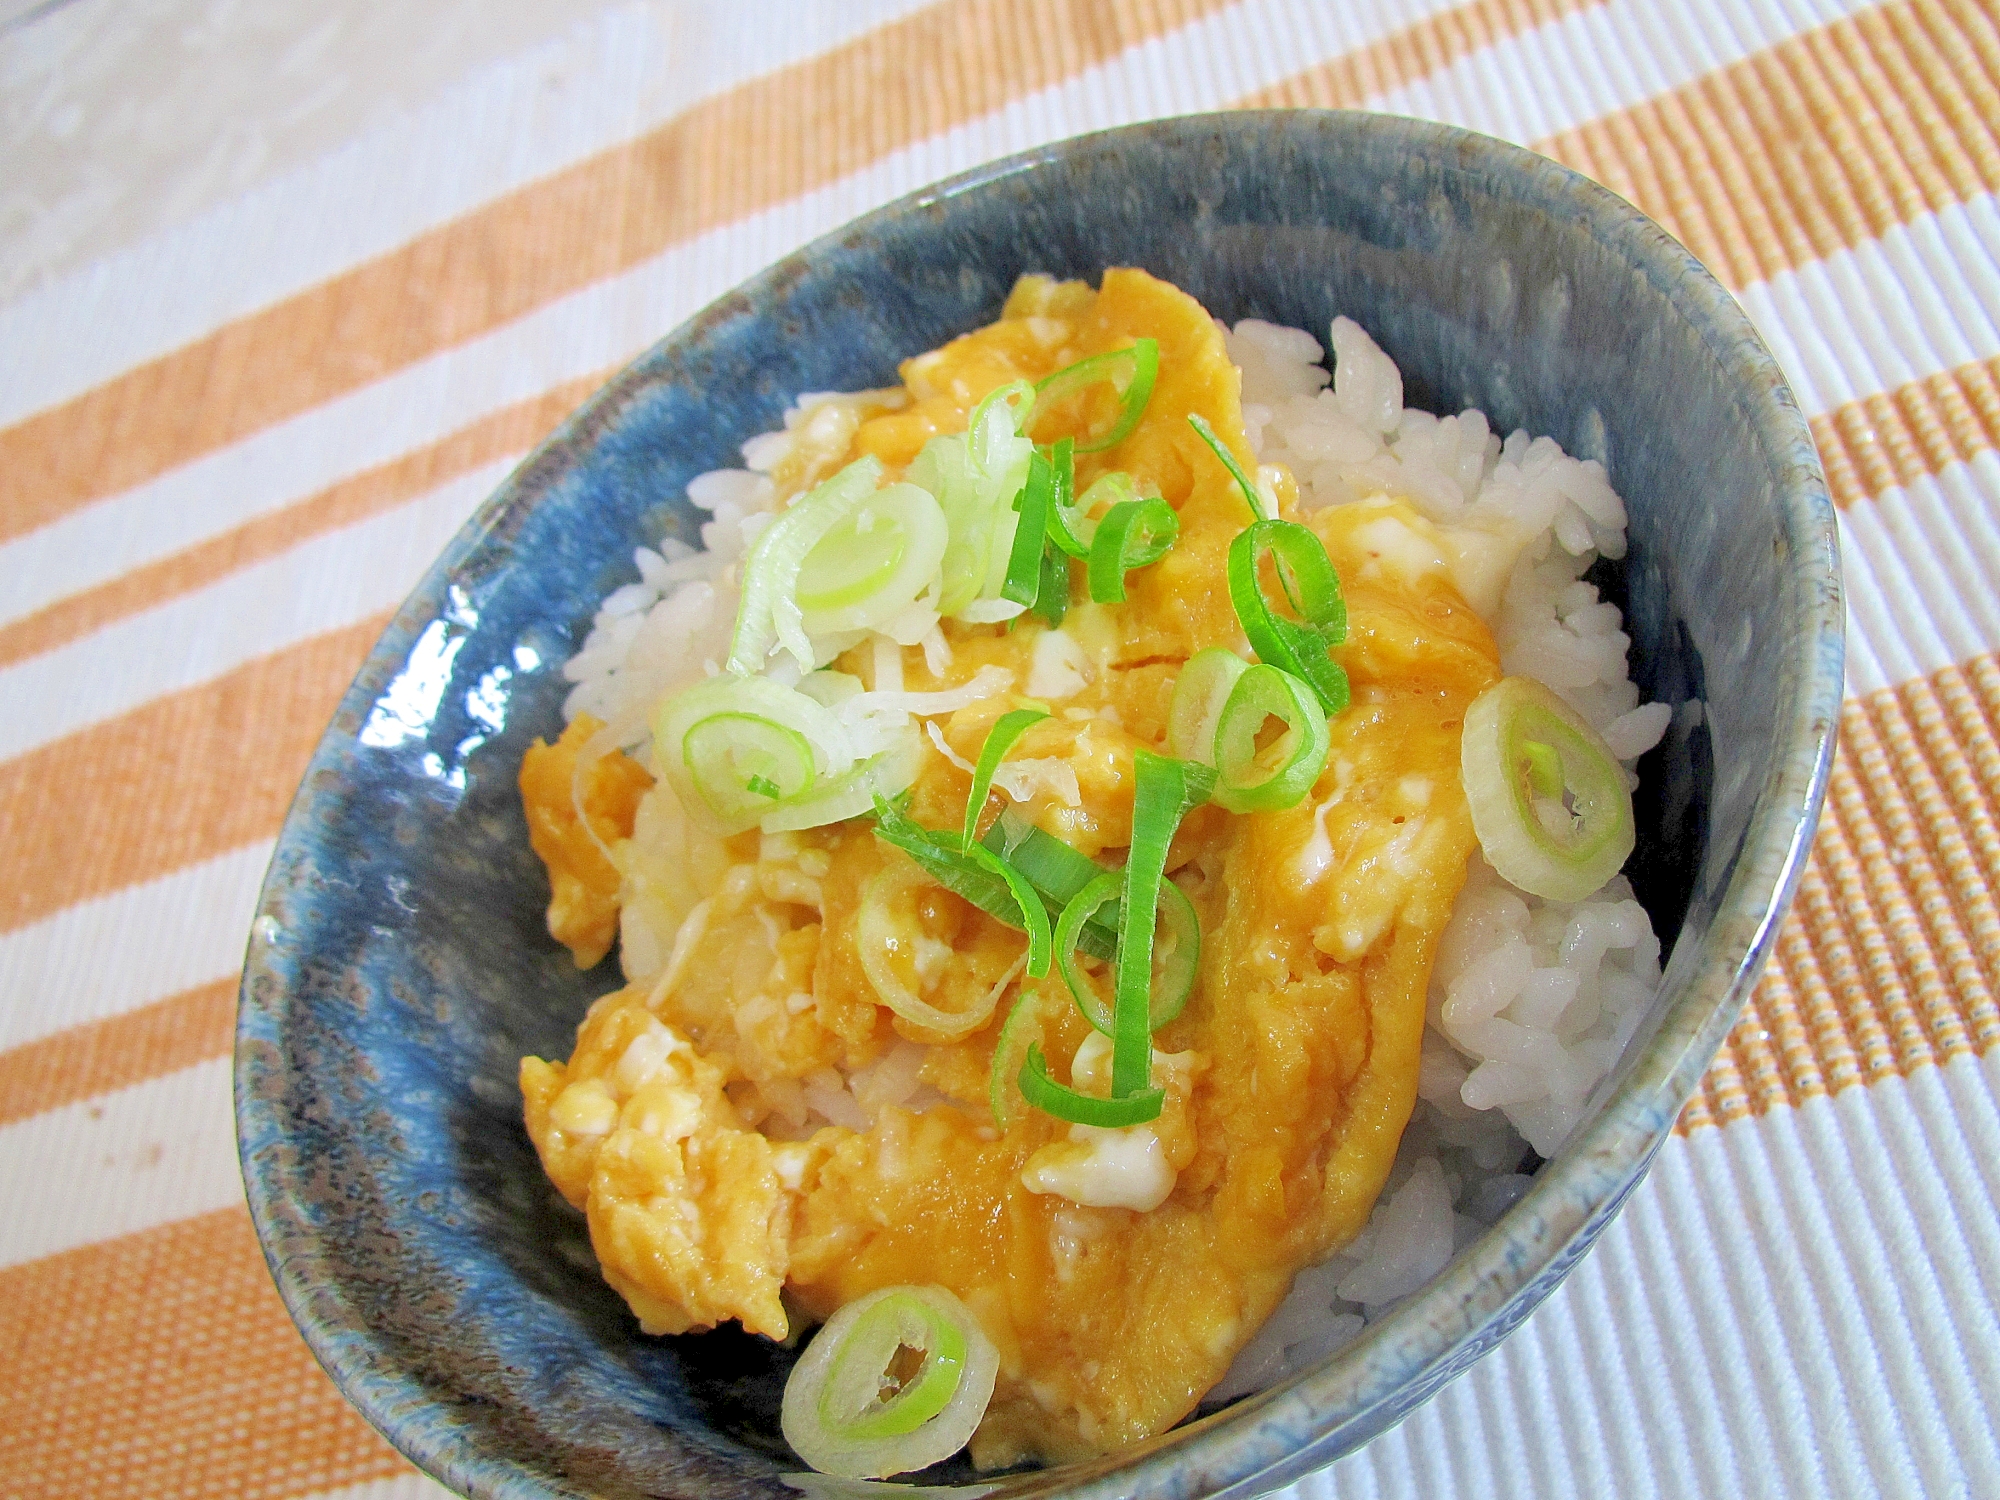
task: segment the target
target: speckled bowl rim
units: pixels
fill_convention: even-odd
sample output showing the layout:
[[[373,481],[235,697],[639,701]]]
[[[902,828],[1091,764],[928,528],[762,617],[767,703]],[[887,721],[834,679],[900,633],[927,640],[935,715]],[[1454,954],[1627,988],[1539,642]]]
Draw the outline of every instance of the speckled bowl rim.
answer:
[[[1776,757],[1757,794],[1734,868],[1699,946],[1678,945],[1665,973],[1671,1003],[1637,1054],[1623,1059],[1617,1085],[1511,1211],[1421,1291],[1316,1368],[1118,1457],[1001,1482],[1005,1491],[1117,1500],[1140,1493],[1172,1499],[1262,1493],[1335,1459],[1415,1409],[1514,1328],[1564,1277],[1641,1179],[1753,988],[1806,861],[1830,771],[1844,686],[1844,612],[1836,519],[1810,430],[1774,360],[1737,302],[1679,242],[1621,198],[1571,170],[1519,147],[1451,126],[1394,116],[1371,116],[1369,128],[1400,133],[1409,152],[1453,156],[1464,169],[1514,177],[1522,199],[1586,225],[1594,239],[1636,270],[1677,312],[1746,397],[1741,413],[1760,447],[1787,476],[1774,497],[1788,554],[1785,609],[1791,667],[1799,679]],[[244,1162],[248,1206],[282,1298],[317,1359],[366,1418],[421,1469],[479,1500],[553,1500],[566,1494],[501,1458],[471,1460],[408,1375],[361,1365],[359,1329],[323,1327],[308,1284],[273,1251],[275,1216],[263,1179]],[[776,263],[660,341],[680,340],[741,294],[805,274],[816,257],[876,222],[920,211],[991,182],[1119,141],[1278,131],[1332,112],[1276,110],[1178,117],[1101,131],[1030,149],[948,179],[875,210]],[[458,532],[373,649],[349,697],[400,660],[454,572],[507,515],[560,473],[542,459],[591,432],[634,381],[645,355],[608,382],[532,454]],[[240,1144],[280,1131],[275,1104],[246,1087],[239,1048],[236,1111]],[[254,940],[245,966],[243,1006],[265,969]],[[278,853],[295,832],[289,817]]]

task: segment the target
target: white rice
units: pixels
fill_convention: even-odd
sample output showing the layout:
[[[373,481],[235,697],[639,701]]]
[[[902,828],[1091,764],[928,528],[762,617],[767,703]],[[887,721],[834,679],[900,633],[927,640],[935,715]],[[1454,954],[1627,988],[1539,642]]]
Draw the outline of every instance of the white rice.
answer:
[[[1550,902],[1512,888],[1477,855],[1434,964],[1416,1108],[1381,1198],[1361,1236],[1325,1262],[1299,1273],[1288,1296],[1208,1399],[1218,1401],[1270,1384],[1332,1352],[1437,1273],[1527,1190],[1527,1151],[1551,1156],[1589,1109],[1658,987],[1660,943],[1622,876],[1578,904]],[[1242,373],[1245,422],[1261,463],[1284,463],[1296,477],[1305,511],[1387,495],[1407,499],[1443,532],[1455,582],[1493,629],[1505,671],[1542,680],[1588,719],[1628,767],[1664,735],[1672,710],[1638,702],[1619,610],[1582,577],[1597,559],[1624,556],[1626,511],[1600,463],[1568,457],[1551,438],[1495,434],[1480,410],[1442,416],[1403,407],[1401,372],[1356,323],[1340,317],[1330,327],[1334,369],[1311,333],[1248,319],[1223,332]],[[689,485],[689,500],[711,516],[701,529],[704,552],[672,539],[633,555],[639,578],[607,595],[584,646],[563,668],[573,687],[564,715],[594,714],[627,745],[643,745],[645,716],[661,696],[718,671],[735,617],[738,559],[789,497],[844,452],[866,405],[883,405],[884,393],[801,397],[783,430],[745,443],[745,469],[705,473]],[[623,961],[634,979],[662,969],[680,919],[723,874],[665,797],[648,798],[626,875],[636,898],[622,914]],[[824,1120],[863,1128],[885,1103],[912,1101],[919,1048],[897,1049],[864,1074],[808,1078],[776,1114],[802,1132]],[[772,478],[781,465],[794,479],[787,491]]]

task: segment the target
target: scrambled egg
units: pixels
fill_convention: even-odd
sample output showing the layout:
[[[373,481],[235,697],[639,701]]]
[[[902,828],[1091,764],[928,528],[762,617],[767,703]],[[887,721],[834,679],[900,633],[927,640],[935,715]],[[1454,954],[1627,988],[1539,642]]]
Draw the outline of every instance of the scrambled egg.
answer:
[[[1461,713],[1499,673],[1492,637],[1453,585],[1442,540],[1408,505],[1386,499],[1309,515],[1345,584],[1351,635],[1337,654],[1354,685],[1318,786],[1297,808],[1240,818],[1202,807],[1183,822],[1168,869],[1196,905],[1205,938],[1199,983],[1183,1014],[1156,1033],[1155,1076],[1168,1102],[1151,1126],[1093,1132],[1015,1104],[1003,1135],[987,1109],[987,1072],[1021,973],[1022,936],[928,882],[863,824],[702,844],[643,770],[615,753],[574,772],[577,728],[523,766],[522,793],[556,893],[550,927],[586,963],[601,955],[622,904],[630,987],[595,1004],[568,1063],[523,1062],[528,1129],[555,1184],[585,1212],[603,1269],[650,1332],[684,1332],[732,1319],[777,1339],[886,1284],[940,1283],[972,1309],[1002,1353],[997,1392],[971,1448],[980,1465],[1084,1457],[1156,1434],[1189,1413],[1283,1296],[1295,1271],[1345,1243],[1366,1223],[1413,1107],[1429,965],[1475,843],[1457,772]],[[1079,459],[1078,489],[1115,467],[1176,506],[1183,532],[1162,562],[1131,575],[1126,605],[1074,607],[1062,626],[952,627],[953,660],[940,680],[906,652],[909,688],[954,686],[994,662],[1055,703],[1008,757],[1017,811],[1088,854],[1117,857],[1131,835],[1134,749],[1160,747],[1177,671],[1202,646],[1245,646],[1225,585],[1224,554],[1247,519],[1242,495],[1185,420],[1197,412],[1246,460],[1238,381],[1216,325],[1193,299],[1139,271],[1110,270],[1100,290],[1025,277],[997,323],[905,363],[906,400],[885,399],[850,423],[838,461],[873,453],[895,472],[992,389],[1149,336],[1161,342],[1160,377],[1143,423],[1111,452]],[[951,715],[913,790],[909,811],[928,827],[956,827],[969,791],[968,761],[1011,700],[1001,696]],[[921,1028],[883,1006],[857,949],[857,912],[870,885],[895,892],[889,959],[943,1021]],[[1035,1012],[1051,1069],[1084,1090],[1105,1071],[1104,1049],[1055,980]],[[877,1109],[865,1110],[874,1081],[914,1065],[919,1091]],[[1086,392],[1036,437],[1099,422]],[[617,858],[620,881],[576,820],[577,799]],[[866,650],[840,665],[872,682]],[[1296,490],[1270,472],[1288,517]]]

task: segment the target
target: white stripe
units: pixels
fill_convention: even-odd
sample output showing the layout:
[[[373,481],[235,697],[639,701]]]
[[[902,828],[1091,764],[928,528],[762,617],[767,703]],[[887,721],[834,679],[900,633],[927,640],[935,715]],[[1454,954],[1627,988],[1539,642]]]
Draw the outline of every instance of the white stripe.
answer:
[[[159,878],[64,908],[53,916],[0,937],[0,1052],[68,1028],[107,1019],[184,990],[240,973],[259,888],[275,847],[273,841],[261,840]]]
[[[1442,120],[1517,142],[1535,142],[1674,90],[1803,32],[1867,7],[1867,0],[1813,0],[1789,6],[1768,0],[1731,0],[1728,27],[1720,26],[1711,7],[1644,0],[1613,0],[1481,48],[1448,67],[1368,100],[1367,108]]]
[[[1998,1050],[1983,1063],[1968,1058],[1670,1141],[1622,1214],[1564,1285],[1499,1349],[1388,1435],[1294,1487],[1301,1500],[1427,1495],[1435,1500],[1694,1500],[1698,1497],[1881,1496],[1894,1500],[1984,1494],[2000,1460],[1989,1413],[2000,1408],[2000,1119],[1995,1110]]]
[[[780,26],[756,6],[662,7],[632,3],[604,11],[564,34],[483,69],[420,108],[397,113],[333,150],[179,226],[57,279],[0,310],[0,345],[16,356],[0,363],[0,425],[14,422],[204,335],[223,324],[361,264],[513,190],[646,132],[668,118],[752,78],[828,50],[919,6],[927,0],[847,0],[846,4],[791,7]],[[449,143],[449,149],[412,150],[411,142]]]
[[[476,340],[428,359],[0,547],[0,574],[15,581],[2,608],[20,615],[422,446],[494,410],[623,361],[761,265],[870,208],[950,173],[1038,143],[1152,112],[1216,107],[1286,78],[1319,60],[1348,53],[1447,4],[1426,0],[1364,28],[1342,7],[1311,8],[1301,21],[1284,0],[1259,0],[1122,53],[1112,62],[911,148],[827,187],[686,242],[631,270],[568,295]],[[1541,51],[1554,27],[1496,43],[1492,66],[1532,76],[1550,64]],[[1207,92],[1161,92],[1158,81],[1192,58],[1203,64],[1182,86]],[[1591,106],[1616,107],[1631,100],[1598,99]],[[1269,37],[1284,37],[1284,45],[1252,46]]]
[[[1812,416],[1945,370],[2000,355],[2000,200],[1988,193],[1892,227],[1883,236],[1743,289],[1738,296],[1786,373],[1801,407]]]
[[[0,1239],[0,1266],[13,1265],[244,1203],[236,1156],[230,1058],[222,1057],[0,1128],[0,1201],[8,1205],[7,1231]]]
[[[1848,688],[1861,695],[1893,686],[2000,649],[2000,593],[1992,582],[2000,576],[2000,455],[1989,449],[1967,463],[1956,463],[1839,513],[1849,614]]]
[[[11,757],[171,692],[214,678],[244,663],[399,604],[463,521],[513,466],[512,457],[470,472],[414,501],[311,539],[277,556],[0,671],[0,701],[39,704],[36,715],[0,716],[0,759]]]
[[[453,1493],[425,1475],[413,1472],[390,1479],[380,1480],[312,1494],[301,1500],[458,1500]]]

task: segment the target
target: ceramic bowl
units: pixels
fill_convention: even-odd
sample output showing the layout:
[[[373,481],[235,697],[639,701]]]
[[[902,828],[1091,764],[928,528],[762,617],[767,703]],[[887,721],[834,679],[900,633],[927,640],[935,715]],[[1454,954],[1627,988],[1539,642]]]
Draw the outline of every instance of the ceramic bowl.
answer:
[[[514,474],[457,536],[375,646],[312,760],[265,883],[245,971],[236,1055],[237,1116],[249,1203],[279,1289],[310,1345],[358,1409],[419,1466],[469,1496],[779,1496],[799,1467],[777,1434],[784,1360],[741,1333],[647,1339],[596,1272],[581,1224],[547,1186],[520,1120],[517,1059],[566,1054],[587,1001],[616,985],[615,963],[580,975],[543,932],[546,889],[518,808],[514,776],[527,743],[560,729],[561,661],[581,640],[599,597],[629,577],[635,544],[695,533],[682,488],[778,420],[797,392],[891,384],[899,360],[992,319],[1018,273],[1095,277],[1107,264],[1138,265],[1187,289],[1225,321],[1250,316],[1323,330],[1337,312],[1357,318],[1402,366],[1408,404],[1446,412],[1472,405],[1605,462],[1631,508],[1631,555],[1607,585],[1625,609],[1644,694],[1688,709],[1645,764],[1636,883],[1672,953],[1662,991],[1602,1100],[1516,1207],[1432,1282],[1315,1370],[1112,1459],[1001,1480],[1000,1493],[1194,1496],[1275,1486],[1360,1444],[1414,1408],[1503,1337],[1559,1282],[1637,1183],[1745,999],[1807,852],[1830,758],[1842,684],[1842,617],[1835,524],[1808,429],[1768,353],[1731,297],[1668,235],[1611,193],[1530,152],[1439,125],[1349,113],[1271,112],[1163,120],[1036,149],[909,197],[807,247],[718,301],[618,375]]]

